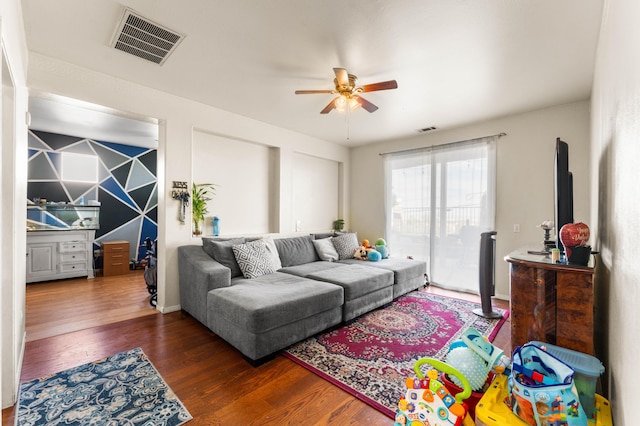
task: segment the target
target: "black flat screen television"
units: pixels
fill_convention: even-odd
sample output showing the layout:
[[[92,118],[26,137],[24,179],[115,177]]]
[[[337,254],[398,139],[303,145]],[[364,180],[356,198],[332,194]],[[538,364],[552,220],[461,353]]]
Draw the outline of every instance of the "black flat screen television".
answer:
[[[556,143],[554,175],[554,196],[555,218],[554,218],[556,233],[556,247],[563,251],[565,250],[560,240],[560,230],[565,224],[574,222],[573,211],[573,176],[569,169],[569,145],[557,137]]]

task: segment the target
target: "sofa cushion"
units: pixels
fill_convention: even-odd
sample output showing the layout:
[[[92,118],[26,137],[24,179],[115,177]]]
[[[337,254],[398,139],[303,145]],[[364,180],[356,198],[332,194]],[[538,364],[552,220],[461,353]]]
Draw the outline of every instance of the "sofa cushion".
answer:
[[[375,268],[359,265],[348,265],[342,268],[337,268],[329,269],[312,273],[307,276],[309,278],[327,282],[339,285],[344,288],[345,301],[354,300],[367,294],[393,285],[394,276],[392,271]]]
[[[282,267],[294,266],[319,260],[319,258],[312,243],[313,239],[313,235],[311,235],[296,237],[275,239],[274,241],[281,261]]]
[[[236,260],[235,255],[232,249],[232,246],[245,243],[245,238],[219,239],[203,238],[203,250],[216,261],[230,269],[232,278],[243,275]]]
[[[333,238],[332,237],[332,241],[337,252],[340,260],[349,259],[353,258],[354,253],[359,245],[356,233],[346,233]]]
[[[224,318],[228,321],[241,326],[251,333],[258,334],[341,306],[343,302],[343,291],[342,287],[323,282],[311,280],[293,275],[280,272],[277,272],[251,280],[236,278],[231,286],[214,290],[207,294],[209,312]]]
[[[335,268],[343,267],[347,266],[346,264],[337,262],[319,261],[287,267],[280,269],[280,272],[283,272],[303,277],[306,277],[310,274],[317,272]]]
[[[268,250],[264,240],[258,240],[233,246],[232,247],[236,260],[244,278],[250,279],[273,273],[278,269],[273,256]]]
[[[426,269],[426,264],[424,261],[401,258],[388,258],[375,262],[366,262],[367,267],[379,268],[389,270],[394,273],[394,281],[396,284],[405,282],[417,278],[423,279]],[[340,262],[351,265],[361,263],[362,261],[355,259],[347,260],[349,259]]]
[[[326,261],[337,261],[339,258],[339,256],[332,241],[332,237],[327,237],[329,238],[317,239],[312,241],[315,249],[320,259]]]

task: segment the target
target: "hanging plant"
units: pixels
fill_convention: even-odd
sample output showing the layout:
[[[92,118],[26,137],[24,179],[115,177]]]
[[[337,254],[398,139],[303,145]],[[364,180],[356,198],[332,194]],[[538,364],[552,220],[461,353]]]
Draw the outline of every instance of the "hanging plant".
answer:
[[[194,228],[194,235],[202,235],[202,230],[201,228],[204,222],[205,217],[208,212],[207,203],[212,199],[215,194],[215,184],[196,184],[194,183],[192,187],[192,197],[191,195],[192,216]]]

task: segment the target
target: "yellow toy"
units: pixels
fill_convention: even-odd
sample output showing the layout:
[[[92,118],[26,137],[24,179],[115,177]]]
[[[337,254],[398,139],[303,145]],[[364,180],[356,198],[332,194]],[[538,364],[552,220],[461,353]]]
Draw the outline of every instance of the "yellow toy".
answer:
[[[503,402],[508,393],[507,376],[500,374],[493,381],[491,387],[487,390],[475,409],[476,421],[476,426],[527,426],[527,423],[522,420],[514,414],[510,408]],[[609,404],[608,400],[596,394],[595,403],[595,419],[588,419],[588,426],[612,426],[611,408]]]

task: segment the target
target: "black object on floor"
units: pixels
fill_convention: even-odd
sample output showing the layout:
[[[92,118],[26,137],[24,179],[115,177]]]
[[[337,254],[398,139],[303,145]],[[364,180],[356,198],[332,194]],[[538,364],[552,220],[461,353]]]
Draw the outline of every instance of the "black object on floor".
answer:
[[[501,314],[493,310],[492,305],[491,298],[495,293],[495,239],[496,231],[481,233],[480,246],[479,277],[479,286],[481,301],[481,309],[474,309],[472,312],[485,318],[493,319],[502,317]]]

